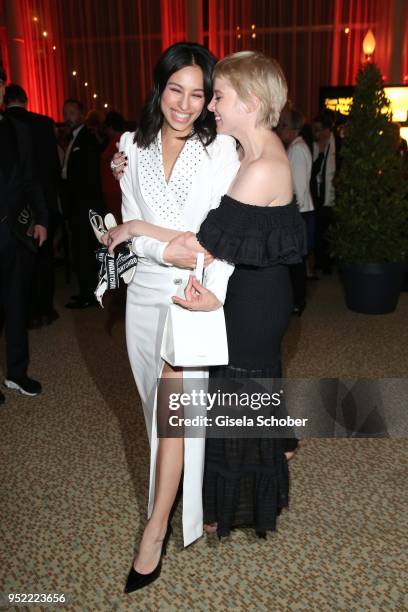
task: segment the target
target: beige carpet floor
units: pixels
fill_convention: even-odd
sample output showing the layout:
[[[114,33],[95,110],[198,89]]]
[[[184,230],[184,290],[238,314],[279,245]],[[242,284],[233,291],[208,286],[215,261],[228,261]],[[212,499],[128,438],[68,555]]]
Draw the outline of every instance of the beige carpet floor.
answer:
[[[128,362],[125,345],[122,295],[107,299],[105,310],[68,311],[62,307],[72,290],[61,282],[56,301],[61,317],[54,325],[30,333],[32,364],[30,372],[44,384],[43,395],[30,399],[5,391],[7,402],[0,409],[0,515],[1,519],[0,582],[1,592],[64,593],[68,599],[67,610],[109,611],[114,610],[194,610],[336,611],[407,610],[407,468],[408,448],[407,439],[307,440],[290,464],[292,483],[290,510],[282,512],[277,532],[265,541],[256,539],[249,530],[238,530],[220,544],[215,537],[205,537],[186,549],[182,549],[179,512],[175,519],[175,535],[171,540],[160,580],[148,588],[128,596],[121,591],[145,521],[148,465],[148,448],[142,412]],[[307,310],[301,319],[293,319],[284,344],[286,375],[296,377],[335,376],[404,377],[408,371],[408,294],[402,294],[396,313],[383,316],[365,316],[346,311],[338,279],[334,276],[313,284]]]

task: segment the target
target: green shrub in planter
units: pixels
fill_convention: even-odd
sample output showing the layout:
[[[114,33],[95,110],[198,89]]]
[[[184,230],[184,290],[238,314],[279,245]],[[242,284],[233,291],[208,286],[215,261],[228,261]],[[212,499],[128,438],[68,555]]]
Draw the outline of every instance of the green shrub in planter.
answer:
[[[384,92],[382,78],[378,67],[372,63],[367,63],[359,72],[351,110],[341,150],[341,168],[336,181],[336,202],[334,210],[335,219],[330,231],[330,237],[333,255],[342,263],[385,262],[408,262],[408,187],[406,178],[403,174],[401,159],[396,155],[389,103]]]
[[[368,314],[386,314],[396,309],[408,258],[408,183],[403,174],[402,160],[396,153],[395,132],[391,122],[390,104],[385,94],[380,72],[375,64],[367,63],[359,72],[351,110],[340,154],[342,163],[336,182],[336,202],[334,210],[334,222],[329,232],[333,255],[340,262],[347,306],[352,310]]]

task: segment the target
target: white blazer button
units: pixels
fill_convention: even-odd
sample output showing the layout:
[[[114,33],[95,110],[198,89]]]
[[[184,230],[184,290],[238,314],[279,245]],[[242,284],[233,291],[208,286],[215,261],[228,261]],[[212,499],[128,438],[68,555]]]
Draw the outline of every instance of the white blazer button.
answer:
[[[175,285],[179,285],[183,283],[181,282],[183,282],[181,278],[177,278],[173,280],[173,281]]]

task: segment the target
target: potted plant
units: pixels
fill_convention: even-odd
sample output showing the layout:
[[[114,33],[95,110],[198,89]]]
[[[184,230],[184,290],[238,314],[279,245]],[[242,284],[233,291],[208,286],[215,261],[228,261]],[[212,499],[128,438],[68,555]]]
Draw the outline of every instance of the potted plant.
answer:
[[[347,307],[354,311],[371,314],[382,314],[395,310],[402,284],[405,267],[408,260],[408,193],[407,182],[403,176],[401,158],[396,154],[394,126],[391,122],[390,104],[385,95],[380,71],[374,63],[367,63],[359,72],[353,101],[340,153],[341,165],[336,182],[336,204],[334,210],[334,221],[329,234],[333,254],[341,265]]]

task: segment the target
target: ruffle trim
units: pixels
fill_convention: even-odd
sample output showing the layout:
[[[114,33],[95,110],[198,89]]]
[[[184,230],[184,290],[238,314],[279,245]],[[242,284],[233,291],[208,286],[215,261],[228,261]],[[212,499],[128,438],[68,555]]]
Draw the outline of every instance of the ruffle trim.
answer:
[[[223,196],[219,207],[211,211],[200,227],[197,238],[201,245],[215,257],[236,264],[250,265],[263,267],[280,264],[294,264],[299,263],[307,252],[307,242],[306,227],[295,203],[277,207],[262,207],[239,203],[228,196]]]
[[[238,478],[231,478],[220,472],[216,466],[206,466],[208,471],[204,483],[204,523],[218,523],[217,534],[221,537],[229,536],[231,530],[237,527],[252,527],[259,536],[264,536],[267,532],[276,530],[277,518],[283,509],[289,505],[289,478],[287,460],[283,456],[276,466],[275,474],[249,473],[244,473]]]

